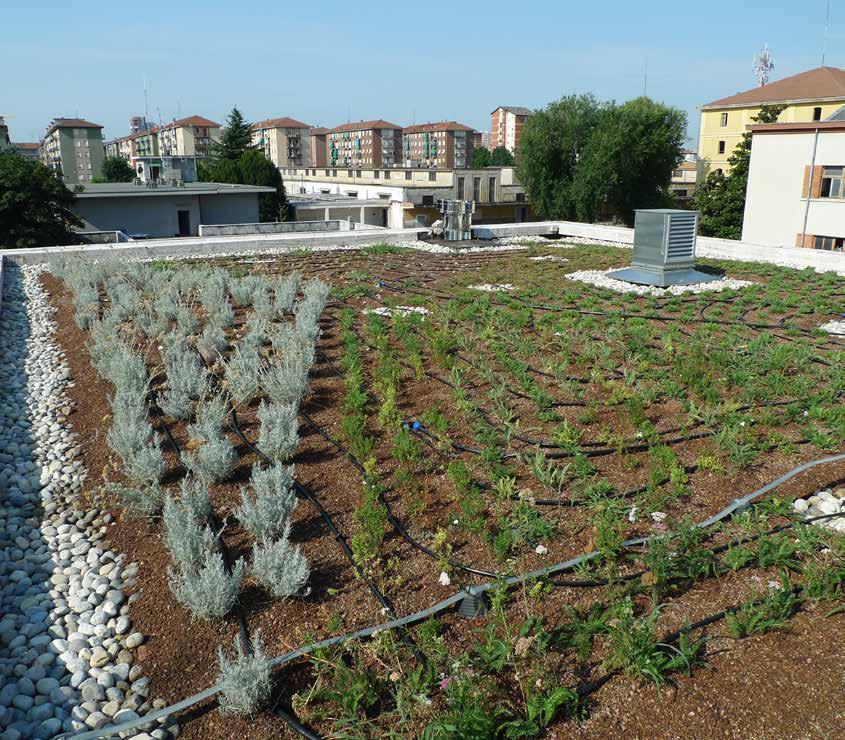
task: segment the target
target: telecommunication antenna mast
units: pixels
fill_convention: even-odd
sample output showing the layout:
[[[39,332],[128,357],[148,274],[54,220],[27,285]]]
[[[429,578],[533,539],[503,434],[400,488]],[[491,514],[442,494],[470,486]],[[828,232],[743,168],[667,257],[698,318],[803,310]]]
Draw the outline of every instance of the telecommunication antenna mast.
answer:
[[[756,77],[760,86],[767,84],[769,79],[769,74],[774,68],[774,64],[773,57],[766,43],[763,48],[754,55],[752,70]]]
[[[824,67],[825,66],[825,62],[827,43],[829,30],[830,20],[830,0],[827,0],[825,26],[823,40],[823,45],[821,61],[821,66]]]

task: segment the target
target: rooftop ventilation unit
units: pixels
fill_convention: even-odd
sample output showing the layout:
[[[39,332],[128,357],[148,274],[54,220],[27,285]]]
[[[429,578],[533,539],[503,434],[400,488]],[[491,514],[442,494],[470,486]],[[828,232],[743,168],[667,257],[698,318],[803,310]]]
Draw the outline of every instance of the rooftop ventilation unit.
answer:
[[[436,235],[442,235],[445,240],[451,241],[468,240],[472,238],[472,215],[475,209],[474,201],[439,199],[435,203],[443,216],[443,220],[432,226],[432,232]]]
[[[643,210],[636,210],[632,266],[608,273],[608,277],[632,283],[661,287],[708,282],[719,279],[719,275],[713,275],[696,270],[694,261],[698,215],[697,211],[666,209]]]

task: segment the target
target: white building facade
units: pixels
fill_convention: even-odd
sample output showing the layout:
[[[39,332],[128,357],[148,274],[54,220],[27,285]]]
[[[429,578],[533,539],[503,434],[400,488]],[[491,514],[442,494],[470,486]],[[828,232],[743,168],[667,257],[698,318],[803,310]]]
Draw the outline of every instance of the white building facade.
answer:
[[[774,124],[750,126],[753,136],[742,236],[742,241],[768,246],[813,248],[845,252],[845,120],[828,120],[816,122]]]

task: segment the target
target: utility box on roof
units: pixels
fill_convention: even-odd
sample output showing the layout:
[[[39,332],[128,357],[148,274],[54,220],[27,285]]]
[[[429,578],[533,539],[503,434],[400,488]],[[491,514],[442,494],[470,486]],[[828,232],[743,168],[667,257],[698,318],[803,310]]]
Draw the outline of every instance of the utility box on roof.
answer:
[[[719,275],[713,275],[696,270],[694,260],[698,215],[697,211],[666,209],[636,210],[632,267],[607,273],[609,277],[633,283],[662,287],[707,282],[719,279]]]

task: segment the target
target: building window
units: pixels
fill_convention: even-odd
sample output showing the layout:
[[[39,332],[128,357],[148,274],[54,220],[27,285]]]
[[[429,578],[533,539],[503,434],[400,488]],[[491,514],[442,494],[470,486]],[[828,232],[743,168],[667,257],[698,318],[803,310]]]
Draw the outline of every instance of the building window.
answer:
[[[813,121],[819,121],[821,120],[822,112],[822,108],[820,107],[815,107],[813,110]]]
[[[362,172],[361,170],[357,170],[355,174],[355,176],[359,178],[362,176]]]
[[[358,192],[356,191],[346,191],[346,195],[350,197],[356,197],[358,196]]]
[[[525,194],[522,192],[518,192],[520,193],[516,193],[515,198],[516,202],[524,202],[525,200]]]
[[[715,170],[715,174],[719,175],[723,175],[723,170],[722,168],[718,168]]]
[[[405,180],[406,180],[410,181],[412,178],[412,174],[410,171],[406,171],[405,174]]]
[[[816,249],[831,251],[836,251],[840,252],[845,251],[845,237],[815,236],[814,238],[813,247]]]
[[[726,112],[722,112],[720,118],[720,126],[722,127],[726,127],[728,123],[728,113]]]
[[[422,198],[422,206],[434,206],[434,195],[423,195]]]
[[[436,172],[429,172],[428,174],[428,178],[430,182],[432,182],[436,181]]]
[[[824,167],[822,174],[820,198],[845,198],[845,167]]]
[[[465,179],[464,177],[457,177],[457,199],[462,200],[464,199]]]
[[[376,169],[373,173],[373,178],[375,179],[379,179],[380,175],[380,172],[377,170]]]
[[[488,182],[488,202],[492,203],[495,202],[496,186],[496,181],[495,177],[489,177]]]
[[[384,174],[384,178],[385,180],[390,179],[391,175],[390,171],[385,171]]]
[[[720,140],[718,143],[718,153],[721,154],[725,154],[726,144],[724,140]]]
[[[481,179],[480,177],[473,177],[473,201],[480,202]]]

